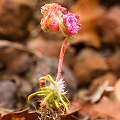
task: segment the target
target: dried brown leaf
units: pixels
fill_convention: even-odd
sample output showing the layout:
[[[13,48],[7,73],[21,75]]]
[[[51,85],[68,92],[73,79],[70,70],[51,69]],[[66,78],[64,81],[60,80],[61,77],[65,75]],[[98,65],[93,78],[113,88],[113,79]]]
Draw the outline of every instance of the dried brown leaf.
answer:
[[[61,117],[61,120],[80,120],[75,116],[73,115],[81,109],[75,109],[77,110],[72,110],[68,115]]]
[[[120,101],[120,78],[116,83],[114,87],[114,92],[115,98],[119,103]]]
[[[10,113],[14,111],[10,109],[7,109],[3,108],[3,104],[0,104],[0,118],[2,116]]]
[[[82,24],[81,27],[82,28],[79,32],[79,38],[76,38],[79,40],[75,41],[73,39],[73,44],[81,43],[81,42],[85,43],[86,46],[92,46],[98,49],[101,47],[100,38],[98,35],[97,30],[97,24],[96,24],[99,19],[103,16],[104,16],[105,11],[103,9],[99,3],[99,0],[79,0],[71,7],[70,12],[75,13],[75,15],[80,15],[80,24]]]
[[[94,33],[90,32],[86,33],[88,32],[80,34],[75,38],[71,39],[70,44],[73,45],[82,44],[82,43],[86,45],[84,46],[92,46],[98,49],[101,47],[100,39],[98,35],[97,35],[93,32]]]
[[[2,117],[1,116],[1,120],[33,120],[37,119],[39,115],[37,115],[39,114],[35,112],[29,113],[28,110],[30,108],[28,108],[24,110],[19,112],[13,112]]]
[[[103,15],[104,11],[100,4],[99,5],[99,0],[79,0],[71,7],[70,11],[76,14],[76,15],[80,15],[80,21],[81,23],[85,23],[92,20],[97,19],[102,15]]]
[[[94,118],[100,118],[110,120],[120,120],[120,103],[115,103],[117,102],[112,101],[108,98],[107,97],[103,97],[100,102],[96,104],[91,104],[90,102],[83,100],[78,101],[80,102],[75,102],[72,104],[78,108],[79,107],[81,108],[79,112],[80,112],[80,114],[84,116],[88,114],[90,115],[91,120],[97,120]]]
[[[0,59],[1,57],[0,61],[2,62],[6,62],[13,58],[16,54],[17,56],[19,52],[16,50],[27,52],[34,55],[38,57],[41,57],[41,53],[36,50],[33,49],[23,45],[19,43],[7,41],[8,40],[0,40]]]
[[[32,112],[28,112],[29,108],[26,109],[22,111],[16,112],[12,112],[8,114],[1,117],[1,113],[0,116],[0,120],[38,120],[38,115],[40,118],[40,114],[38,113],[37,112],[37,111]],[[75,110],[67,115],[66,116],[62,116],[61,119],[62,120],[78,120],[78,118],[73,115],[73,114],[79,110],[78,108],[77,110]]]

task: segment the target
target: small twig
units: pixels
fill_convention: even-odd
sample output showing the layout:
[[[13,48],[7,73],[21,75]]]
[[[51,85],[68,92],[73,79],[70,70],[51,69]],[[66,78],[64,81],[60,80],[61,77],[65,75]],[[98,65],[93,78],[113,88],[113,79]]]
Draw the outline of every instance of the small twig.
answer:
[[[0,47],[7,46],[14,48],[18,50],[19,50],[23,51],[28,52],[38,57],[39,58],[41,58],[43,55],[37,50],[30,48],[19,43],[13,42],[11,42],[7,40],[0,40]]]

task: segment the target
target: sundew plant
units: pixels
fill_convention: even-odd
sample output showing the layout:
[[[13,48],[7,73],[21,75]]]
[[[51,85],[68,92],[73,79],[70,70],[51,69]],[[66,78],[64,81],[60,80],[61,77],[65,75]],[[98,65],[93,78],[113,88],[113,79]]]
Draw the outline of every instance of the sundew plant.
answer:
[[[41,12],[44,16],[40,24],[41,24],[41,28],[45,31],[57,32],[61,30],[66,37],[61,48],[59,62],[57,76],[55,81],[50,75],[44,76],[39,79],[40,87],[40,91],[34,93],[28,96],[28,101],[32,103],[33,97],[38,97],[40,102],[40,109],[39,107],[40,119],[43,120],[50,119],[59,120],[61,115],[65,115],[68,114],[69,106],[70,108],[70,103],[66,96],[65,97],[66,91],[64,91],[65,87],[63,79],[61,79],[61,72],[63,61],[65,51],[68,43],[71,37],[75,36],[77,33],[81,28],[79,23],[79,16],[75,16],[73,13],[67,12],[67,9],[55,3],[51,3],[53,4],[46,4],[41,8]],[[50,82],[50,86],[46,86],[46,80]]]

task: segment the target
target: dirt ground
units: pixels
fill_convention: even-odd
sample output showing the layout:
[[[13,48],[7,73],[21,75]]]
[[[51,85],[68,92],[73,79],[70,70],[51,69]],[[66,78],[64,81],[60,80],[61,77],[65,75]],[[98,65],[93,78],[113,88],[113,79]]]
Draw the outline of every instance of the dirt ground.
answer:
[[[64,59],[64,64],[62,70],[62,78],[64,79],[66,86],[65,90],[68,91],[66,95],[71,103],[70,114],[64,118],[63,116],[62,120],[99,120],[120,120],[120,4],[119,0],[73,0],[0,0],[0,113],[3,117],[0,117],[0,120],[24,120],[36,119],[37,113],[32,113],[33,117],[31,119],[27,108],[30,107],[29,111],[35,111],[40,108],[37,103],[35,108],[27,99],[28,95],[39,90],[39,83],[38,81],[40,77],[45,76],[49,74],[55,79],[57,74],[58,61],[61,47],[65,37],[62,32],[55,33],[49,32],[45,32],[41,29],[40,22],[43,16],[40,11],[42,5],[49,3],[57,3],[67,8],[68,10],[76,15],[80,15],[80,19],[81,29],[76,37],[70,39],[69,44],[66,51]],[[20,118],[19,113],[15,113],[11,119],[4,117],[3,115],[16,112],[21,112],[19,111],[23,110],[20,115],[24,117]],[[17,118],[14,118],[16,114]]]

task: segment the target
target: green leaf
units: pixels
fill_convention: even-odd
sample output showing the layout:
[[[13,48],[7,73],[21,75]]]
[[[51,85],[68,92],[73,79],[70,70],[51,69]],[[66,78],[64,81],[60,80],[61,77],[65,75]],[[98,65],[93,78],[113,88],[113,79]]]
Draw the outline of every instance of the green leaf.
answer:
[[[52,90],[48,87],[44,87],[40,89],[43,90],[48,90],[46,91],[50,90],[50,91]]]
[[[42,103],[43,105],[54,93],[55,92],[50,92],[44,99]]]
[[[43,93],[46,93],[48,91],[37,91],[39,92],[32,93],[32,94],[28,96],[28,101],[31,102],[30,98],[35,95]]]
[[[66,99],[70,106],[70,102],[67,97],[63,94],[61,95]]]
[[[56,107],[59,108],[59,102],[56,100],[54,100]]]
[[[39,96],[46,96],[46,94],[36,94]]]
[[[66,110],[66,114],[68,114],[68,107],[62,98],[57,94],[57,96],[63,104],[64,105]]]

